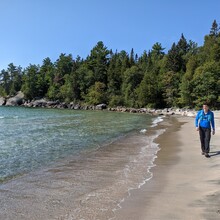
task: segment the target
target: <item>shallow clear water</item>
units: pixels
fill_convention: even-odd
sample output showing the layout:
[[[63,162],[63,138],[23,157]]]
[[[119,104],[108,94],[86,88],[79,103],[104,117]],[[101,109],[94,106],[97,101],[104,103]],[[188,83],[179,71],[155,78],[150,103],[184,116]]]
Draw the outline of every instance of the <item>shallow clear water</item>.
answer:
[[[52,220],[56,219],[63,220],[96,220],[101,219],[114,220],[116,211],[121,208],[121,204],[130,194],[130,190],[139,188],[154,176],[150,171],[157,153],[160,148],[153,140],[165,131],[162,127],[157,127],[158,123],[164,119],[160,117],[154,118],[145,114],[136,114],[102,111],[84,111],[49,109],[36,109],[9,107],[0,107],[0,176],[1,180],[0,189],[0,219],[27,220],[36,220],[43,219]]]
[[[16,107],[0,107],[0,180],[10,179],[15,176],[35,170],[41,167],[47,166],[63,158],[89,152],[110,143],[131,132],[147,129],[152,124],[152,118],[146,115],[100,111],[79,111],[69,110],[47,109],[35,109]]]

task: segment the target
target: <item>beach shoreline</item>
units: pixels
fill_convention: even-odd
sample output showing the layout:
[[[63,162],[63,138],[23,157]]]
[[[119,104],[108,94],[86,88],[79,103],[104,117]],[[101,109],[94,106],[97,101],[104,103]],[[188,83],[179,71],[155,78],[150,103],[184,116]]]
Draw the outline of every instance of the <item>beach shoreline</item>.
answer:
[[[171,116],[169,120],[165,120],[158,126],[167,126],[167,131],[156,139],[156,141],[161,149],[158,153],[155,162],[156,166],[152,168],[153,178],[139,189],[132,191],[130,197],[121,205],[121,209],[116,214],[115,219],[120,220],[124,219],[153,220],[175,220],[179,219],[183,220],[187,219],[198,220],[214,220],[220,219],[220,192],[219,188],[220,182],[220,176],[219,171],[220,163],[219,159],[220,155],[220,148],[219,144],[220,138],[218,134],[220,129],[218,125],[219,115],[216,113],[216,135],[211,138],[211,158],[206,158],[201,155],[200,145],[198,133],[194,128],[194,117],[181,117]]]
[[[60,219],[86,219],[84,220],[111,219],[114,215],[114,210],[118,208],[122,200],[127,198],[133,189],[138,188],[151,178],[152,174],[148,171],[153,166],[153,161],[159,148],[154,139],[158,137],[163,130],[159,129],[157,125],[162,119],[161,117],[150,117],[147,120],[143,115],[141,125],[134,123],[134,129],[126,134],[119,137],[112,142],[103,145],[93,150],[89,150],[75,156],[70,155],[53,163],[49,166],[42,166],[42,169],[37,169],[4,182],[0,186],[1,203],[0,214],[0,219],[14,219],[18,220],[41,219],[49,220]],[[119,119],[115,121],[119,123]]]
[[[211,158],[206,158],[201,155],[199,137],[194,125],[194,117],[189,117],[177,115],[168,115],[155,117],[155,121],[142,137],[138,134],[135,139],[122,139],[117,145],[113,142],[111,147],[103,148],[96,152],[85,160],[67,162],[58,164],[53,168],[51,167],[41,172],[39,172],[19,178],[1,186],[2,206],[0,210],[0,216],[9,219],[33,219],[65,219],[106,220],[110,219],[114,220],[149,220],[175,220],[179,219],[206,220],[214,220],[220,218],[220,190],[218,189],[220,184],[220,176],[219,171],[220,163],[219,159],[220,155],[219,137],[220,127],[218,126],[220,118],[219,112],[215,112],[216,118],[216,135],[212,137],[211,144]],[[123,186],[134,179],[126,179],[124,175],[130,172],[137,160],[134,147],[137,143],[141,146],[147,145],[152,147],[152,152],[156,152],[155,158],[152,165],[148,164],[149,169],[146,174],[146,167],[143,167],[143,162],[135,171],[135,179],[138,169],[145,169],[146,176],[142,176],[144,183],[130,189],[126,197],[121,194],[122,202],[115,200],[112,207],[108,206],[112,192],[111,187],[120,190],[115,193],[121,193],[118,183],[116,185],[114,180],[113,175],[119,172],[118,168],[121,167],[122,159],[125,160],[133,154],[129,170],[126,164],[125,169],[120,171],[121,175],[120,186]],[[89,189],[77,198],[75,192],[79,194],[79,189],[83,188],[84,182]],[[98,186],[96,180],[106,180],[106,185],[104,188]],[[107,185],[110,186],[109,199],[106,196]],[[82,172],[85,175],[83,186],[81,176]],[[148,156],[143,161],[149,161]],[[90,169],[85,173],[85,167]],[[161,135],[156,133],[161,130]],[[113,161],[111,156],[117,160]],[[145,141],[147,137],[149,142]],[[27,204],[33,204],[33,207]],[[98,219],[97,216],[103,216]],[[115,209],[116,204],[118,208]]]

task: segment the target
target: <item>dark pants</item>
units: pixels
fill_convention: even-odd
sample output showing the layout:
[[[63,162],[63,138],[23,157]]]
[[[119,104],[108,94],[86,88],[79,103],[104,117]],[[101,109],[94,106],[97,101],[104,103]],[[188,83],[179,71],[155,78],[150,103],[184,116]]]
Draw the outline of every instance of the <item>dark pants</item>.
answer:
[[[200,127],[199,130],[200,139],[201,143],[201,148],[202,152],[209,153],[210,149],[210,145],[211,133],[211,129],[208,128],[204,128]]]

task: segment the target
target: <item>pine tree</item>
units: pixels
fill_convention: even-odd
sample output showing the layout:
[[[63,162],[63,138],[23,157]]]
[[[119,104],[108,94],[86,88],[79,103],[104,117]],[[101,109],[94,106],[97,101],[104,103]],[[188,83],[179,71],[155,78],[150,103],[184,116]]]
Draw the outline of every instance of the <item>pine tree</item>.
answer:
[[[110,52],[107,48],[103,43],[102,41],[99,41],[96,46],[92,49],[90,55],[87,59],[89,69],[93,72],[93,79],[92,84],[93,86],[95,82],[101,82],[105,84],[107,83],[107,71],[109,63],[109,58]]]
[[[156,62],[162,59],[165,53],[163,52],[165,48],[163,48],[161,44],[157,42],[157,43],[154,44],[152,48],[151,53],[153,61],[154,62]]]
[[[130,53],[129,62],[131,68],[134,64],[135,65],[134,51],[133,47]]]
[[[212,24],[212,25],[209,36],[217,37],[219,34],[219,28],[217,23],[215,19]]]
[[[23,82],[22,90],[24,93],[26,98],[30,100],[34,99],[39,96],[38,78],[39,70],[39,66],[34,65],[30,64],[25,70],[25,74],[23,78],[24,84]]]

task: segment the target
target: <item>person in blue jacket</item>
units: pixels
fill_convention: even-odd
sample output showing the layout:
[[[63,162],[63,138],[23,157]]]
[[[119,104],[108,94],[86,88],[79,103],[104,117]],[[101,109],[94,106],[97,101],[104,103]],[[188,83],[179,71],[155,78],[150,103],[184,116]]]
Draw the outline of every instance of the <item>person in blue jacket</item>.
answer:
[[[195,121],[196,130],[199,131],[201,145],[202,155],[205,155],[206,157],[210,157],[209,153],[210,149],[211,131],[212,129],[212,133],[214,136],[215,132],[215,131],[214,113],[213,112],[209,110],[209,108],[207,104],[203,104],[203,109],[199,111],[198,112],[196,116]]]

